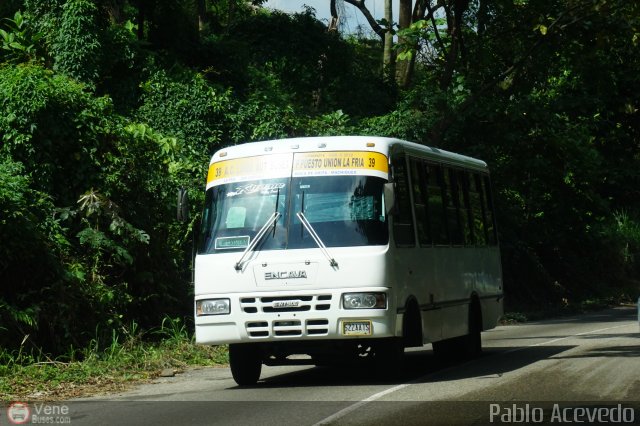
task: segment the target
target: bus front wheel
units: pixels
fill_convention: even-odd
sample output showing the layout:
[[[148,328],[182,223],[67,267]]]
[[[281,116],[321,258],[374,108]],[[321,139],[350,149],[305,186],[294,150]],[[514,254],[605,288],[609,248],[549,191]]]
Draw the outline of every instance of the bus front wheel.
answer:
[[[231,372],[234,380],[239,386],[247,386],[254,385],[259,379],[261,373],[262,363],[262,359],[261,352],[257,346],[252,344],[229,344],[229,359]]]

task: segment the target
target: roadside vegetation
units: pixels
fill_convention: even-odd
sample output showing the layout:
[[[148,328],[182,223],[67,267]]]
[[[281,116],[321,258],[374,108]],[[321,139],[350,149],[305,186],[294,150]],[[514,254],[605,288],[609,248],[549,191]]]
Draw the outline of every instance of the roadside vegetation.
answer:
[[[0,9],[0,396],[31,395],[47,383],[48,390],[105,379],[117,383],[151,377],[163,368],[224,362],[224,350],[193,347],[188,323],[193,307],[191,260],[209,157],[218,148],[244,142],[298,136],[353,134],[397,137],[484,159],[491,168],[503,265],[506,311],[532,319],[540,312],[565,312],[591,305],[637,299],[640,289],[640,41],[640,3],[621,0],[424,0],[414,12],[405,0],[396,24],[384,19],[349,34],[317,18],[314,9],[301,6],[300,13],[290,14],[264,9],[261,1],[157,0],[3,0]],[[189,223],[176,222],[176,190],[186,187],[192,200]],[[178,327],[179,340],[165,334]]]
[[[226,346],[215,347],[195,345],[187,326],[180,320],[166,317],[159,329],[143,331],[134,324],[119,331],[112,330],[112,340],[103,347],[98,340],[91,340],[86,348],[71,348],[65,353],[52,358],[37,348],[24,345],[14,352],[0,351],[0,400],[53,400],[79,397],[125,390],[133,384],[150,381],[162,375],[169,376],[183,372],[187,368],[222,365],[228,363]]]

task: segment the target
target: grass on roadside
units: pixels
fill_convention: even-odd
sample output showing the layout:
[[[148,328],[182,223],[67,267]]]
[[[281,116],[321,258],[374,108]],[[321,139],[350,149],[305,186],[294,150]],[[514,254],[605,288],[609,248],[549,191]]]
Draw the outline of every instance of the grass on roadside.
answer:
[[[573,302],[564,299],[556,303],[551,303],[546,306],[534,306],[526,304],[514,305],[508,306],[508,308],[499,321],[501,325],[512,325],[551,318],[597,311],[617,306],[633,304],[634,300],[626,294],[607,297],[595,297]]]
[[[19,351],[10,352],[0,349],[0,400],[54,400],[122,390],[133,383],[151,380],[157,377],[162,370],[169,369],[179,372],[190,366],[212,366],[226,364],[228,360],[226,346],[213,347],[196,345],[184,324],[178,319],[165,318],[159,329],[145,333],[140,332],[135,324],[119,333],[113,331],[111,341],[107,346],[101,348],[96,340],[92,340],[88,347],[80,350],[71,348],[66,355],[52,359],[47,355],[35,350],[29,351],[25,349],[26,337]]]

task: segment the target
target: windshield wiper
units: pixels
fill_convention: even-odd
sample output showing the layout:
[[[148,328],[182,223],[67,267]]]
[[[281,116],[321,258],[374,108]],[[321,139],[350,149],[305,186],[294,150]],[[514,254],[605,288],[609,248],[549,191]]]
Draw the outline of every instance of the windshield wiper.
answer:
[[[322,241],[317,233],[314,229],[311,224],[307,219],[302,211],[297,213],[297,216],[300,220],[305,229],[307,230],[315,242],[329,261],[330,265],[333,267],[338,267],[338,264],[333,257],[329,254],[325,245]]]
[[[242,255],[240,259],[236,262],[235,267],[235,271],[242,271],[242,263],[245,257],[249,252],[253,251],[258,244],[264,237],[267,233],[268,228],[276,222],[282,214],[276,210],[269,218],[265,224],[261,228],[255,236],[251,244],[247,246]]]

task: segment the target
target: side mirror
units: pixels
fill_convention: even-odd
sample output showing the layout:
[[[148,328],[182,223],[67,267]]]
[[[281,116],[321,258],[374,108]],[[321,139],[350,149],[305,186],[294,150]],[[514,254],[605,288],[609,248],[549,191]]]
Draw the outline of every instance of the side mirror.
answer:
[[[187,222],[189,219],[188,193],[185,188],[179,188],[177,195],[177,220],[183,222]]]
[[[388,182],[384,184],[384,194],[385,212],[388,216],[392,211],[395,203],[395,199],[394,182]]]

